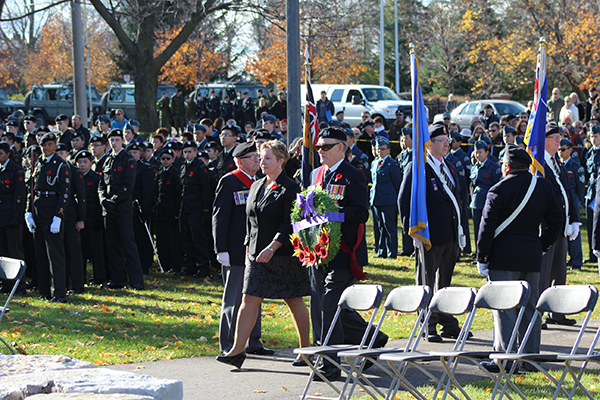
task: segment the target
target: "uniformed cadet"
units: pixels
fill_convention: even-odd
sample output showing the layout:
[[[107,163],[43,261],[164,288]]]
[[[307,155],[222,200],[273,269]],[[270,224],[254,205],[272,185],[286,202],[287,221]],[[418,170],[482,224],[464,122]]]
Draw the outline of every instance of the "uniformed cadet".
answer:
[[[6,133],[2,134],[1,141],[6,143],[9,145],[10,153],[10,157],[12,161],[20,165],[22,165],[22,156],[16,150],[14,145],[17,138],[15,136],[12,132],[4,132]]]
[[[220,117],[220,111],[221,101],[214,90],[212,90],[210,94],[210,97],[208,101],[208,117],[214,121],[215,120]]]
[[[109,289],[122,289],[126,278],[125,273],[129,276],[130,289],[139,290],[143,289],[143,277],[132,225],[133,210],[132,203],[132,194],[135,183],[135,161],[123,148],[123,134],[121,129],[112,129],[109,134],[109,139],[112,151],[104,166],[99,187],[99,196],[103,211],[106,233],[106,244],[111,282],[102,286]]]
[[[67,160],[74,163],[75,155],[80,151],[84,149],[85,141],[85,137],[83,133],[78,132],[74,131],[72,135],[71,144],[71,149],[68,153]]]
[[[197,104],[192,96],[192,94],[190,94],[185,98],[186,118],[187,122],[194,121],[198,120],[198,108]]]
[[[244,90],[243,95],[242,103],[241,107],[243,123],[244,124],[249,121],[255,123],[255,108],[253,100],[249,97],[249,93]]]
[[[226,94],[220,106],[220,114],[222,118],[226,121],[231,120],[229,119],[234,119],[234,107],[232,103],[230,101],[230,97]]]
[[[0,256],[20,259],[24,259],[23,237],[23,221],[22,216],[25,212],[26,200],[26,191],[24,170],[21,166],[10,159],[11,151],[8,143],[0,142]],[[13,286],[10,281],[0,281],[0,285],[3,292],[10,292]],[[25,294],[25,279],[23,279],[16,293]]]
[[[594,125],[591,129],[591,137],[592,147],[585,153],[585,166],[588,178],[588,186],[585,198],[585,202],[587,225],[588,232],[592,232],[593,228],[593,210],[590,206],[593,202],[596,196],[596,189],[598,178],[600,175],[600,125]],[[589,258],[583,262],[589,262],[596,263],[598,259],[592,252],[592,235],[588,235]]]
[[[400,143],[393,143],[401,140],[402,134],[402,130],[407,124],[404,118],[404,114],[400,108],[398,108],[395,113],[396,119],[390,126],[388,133],[389,139],[391,142],[391,157],[396,158],[400,153],[402,149]]]
[[[176,131],[176,132],[183,131],[186,126],[186,110],[184,98],[182,94],[183,93],[182,89],[177,89],[176,93],[171,97],[170,102],[170,107],[172,115],[173,125]]]
[[[125,143],[129,144],[134,143],[139,144],[146,141],[142,136],[136,133],[134,126],[129,123],[125,125],[124,131],[124,135]]]
[[[37,265],[35,253],[35,246],[34,235],[27,229],[22,229],[23,235],[24,259],[26,263],[26,274],[30,281],[26,288],[37,288]],[[24,158],[25,175],[26,197],[31,193],[33,181],[32,179],[34,167],[42,153],[41,147],[37,144],[36,144],[29,147],[26,151]],[[40,127],[43,129],[48,129],[45,127]]]
[[[216,169],[218,180],[227,173],[236,169],[235,163],[232,154],[234,149],[237,144],[237,139],[239,136],[239,128],[235,125],[225,125],[223,128],[219,136],[221,144],[223,148],[216,158]]]
[[[397,161],[390,157],[390,141],[384,137],[378,137],[373,140],[372,145],[377,156],[371,165],[371,179],[372,185],[370,191],[370,203],[373,219],[373,227],[375,238],[375,248],[377,253],[377,257],[396,259],[398,254],[397,221],[397,199],[399,190],[402,180],[402,172]]]
[[[573,151],[573,143],[568,139],[562,139],[558,150],[558,154],[560,158],[560,164],[566,169],[567,175],[567,183],[565,190],[570,191],[579,212],[585,191],[585,170],[581,165],[577,153]],[[569,265],[571,265],[571,268],[581,270],[583,263],[583,256],[581,240],[581,235],[579,235],[573,240],[568,242],[568,250],[570,257]]]
[[[171,149],[173,151],[174,157],[173,166],[179,171],[184,162],[185,161],[182,155],[182,144],[181,142],[169,140],[170,141],[167,141],[163,147],[163,150],[167,149]]]
[[[139,206],[138,208],[137,204],[133,207],[133,228],[142,270],[143,274],[147,275],[152,267],[153,257],[153,250],[148,233],[144,224],[150,225],[152,209],[154,197],[154,182],[157,169],[146,161],[141,157],[142,151],[145,153],[146,147],[134,142],[126,146],[126,150],[136,162],[136,178],[132,198],[134,203],[137,199]]]
[[[98,136],[102,136],[106,138],[107,139],[108,134],[110,130],[110,126],[111,122],[110,118],[106,115],[99,115],[96,124],[98,127]]]
[[[71,142],[72,136],[74,131],[70,129],[68,125],[69,123],[69,118],[65,114],[61,114],[56,117],[55,121],[58,129],[60,133],[59,135],[59,139],[58,143],[62,143],[66,145],[68,151],[70,151],[72,147]]]
[[[69,168],[70,186],[70,194],[63,224],[66,264],[66,272],[67,287],[69,282],[73,293],[78,294],[84,293],[84,283],[85,277],[80,231],[85,227],[86,207],[86,195],[85,186],[83,180],[83,175],[79,170],[77,166],[70,162],[66,161]],[[56,154],[65,160],[67,160],[69,155],[64,144],[60,143],[57,147]]]
[[[154,155],[154,149],[151,143],[149,142],[144,142],[138,144],[140,148],[140,151],[143,151],[143,156],[144,160],[152,166],[154,167],[155,171],[156,171],[161,167],[159,159],[157,159]]]
[[[396,157],[399,162],[403,177],[403,179],[408,165],[412,160],[412,128],[406,127],[401,129],[400,146],[402,150],[400,154]],[[401,256],[411,256],[414,252],[413,238],[403,231],[402,232],[402,249]],[[400,216],[401,220],[404,217]]]
[[[101,285],[105,283],[106,279],[105,249],[104,242],[104,222],[102,216],[102,207],[99,200],[98,187],[101,178],[99,174],[92,169],[93,155],[88,151],[82,150],[74,157],[80,172],[83,176],[83,181],[85,189],[86,210],[85,225],[81,232],[81,245],[83,256],[83,265],[84,271],[87,264],[87,259],[91,260],[93,268],[93,276],[89,279],[89,283],[95,285]]]
[[[63,222],[69,199],[70,172],[67,163],[55,153],[58,141],[57,135],[53,133],[46,133],[41,140],[41,144],[44,157],[39,159],[35,166],[33,174],[33,186],[25,215],[25,221],[30,232],[34,233],[40,298],[47,299],[53,302],[66,303],[66,276]]]
[[[102,173],[104,165],[108,157],[108,139],[102,136],[93,136],[90,140],[91,153],[92,153],[94,157],[94,161],[92,166],[92,170],[100,174]]]
[[[170,106],[170,100],[166,92],[163,92],[161,99],[158,100],[157,105],[157,109],[159,113],[160,126],[167,129],[170,133],[171,129],[171,120],[172,116]]]
[[[471,254],[470,232],[468,220],[469,196],[469,187],[468,182],[470,178],[470,164],[469,156],[460,149],[460,145],[462,144],[462,136],[458,131],[450,130],[449,134],[451,141],[449,154],[444,158],[447,160],[453,165],[457,173],[461,188],[461,197],[459,200],[459,204],[461,208],[461,223],[466,239],[466,244],[462,251],[463,254]],[[468,165],[464,164],[468,161]]]
[[[182,275],[193,275],[202,279],[210,275],[210,256],[212,252],[211,213],[213,197],[214,192],[211,187],[208,169],[202,160],[198,158],[197,146],[195,142],[189,141],[183,144],[183,150],[185,161],[180,168],[180,178],[182,186],[181,203],[179,218],[179,225],[181,236],[181,246],[183,250]]]
[[[274,115],[270,114],[266,114],[262,115],[263,129],[267,130],[271,135],[274,139],[277,139],[281,141],[286,145],[286,141],[284,137],[280,133],[275,130],[276,122],[276,118]]]
[[[246,201],[249,191],[259,167],[259,158],[256,145],[250,141],[236,147],[234,154],[236,164],[238,168],[222,177],[219,181],[212,210],[212,234],[214,241],[214,250],[217,254],[217,259],[222,266],[222,274],[224,286],[219,331],[219,345],[221,353],[226,353],[230,351],[233,345],[238,312],[241,304],[246,251],[243,243],[246,232]],[[263,349],[260,339],[261,333],[261,319],[259,311],[257,319],[248,341],[247,348],[253,350]]]
[[[501,170],[499,165],[496,160],[490,157],[490,149],[486,142],[478,140],[475,144],[475,157],[477,161],[471,168],[470,181],[473,189],[472,193],[472,197],[470,205],[472,212],[474,228],[474,236],[477,240],[481,218],[481,214],[484,207],[487,194],[490,188],[501,179]]]

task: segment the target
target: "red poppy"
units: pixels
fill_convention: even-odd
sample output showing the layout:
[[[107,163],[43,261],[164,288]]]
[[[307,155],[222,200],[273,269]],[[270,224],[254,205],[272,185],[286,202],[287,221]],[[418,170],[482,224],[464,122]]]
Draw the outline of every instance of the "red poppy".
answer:
[[[122,171],[122,167],[118,167],[117,169],[118,171]]]
[[[273,183],[270,188],[272,189],[270,190],[276,190],[278,187],[277,183]]]
[[[305,251],[303,252],[309,253],[310,251],[309,247],[305,245],[303,250]]]
[[[87,185],[87,186],[91,186],[92,184],[92,182],[88,182]]]
[[[300,251],[298,257],[300,262],[304,262],[306,257],[306,253],[304,251]]]
[[[68,175],[69,175],[69,171],[65,171],[65,174]]]
[[[320,239],[321,243],[327,244],[328,242],[329,244],[329,237],[327,233],[326,232],[322,232]]]
[[[170,185],[170,181],[168,181],[167,180],[166,185]]]
[[[294,249],[299,249],[301,247],[301,243],[299,238],[295,236],[292,242],[292,246],[293,244]]]
[[[321,248],[323,247],[319,244],[316,244],[315,247],[315,249],[314,249],[316,253],[319,253]]]
[[[131,164],[130,167],[132,169],[134,169],[134,164]]]
[[[234,164],[230,164],[229,167],[229,168],[233,168]]]
[[[6,181],[5,179],[5,184],[8,184],[6,185],[10,184],[10,180],[8,178]]]
[[[47,171],[47,175],[51,175],[52,173],[52,171]]]
[[[328,252],[326,248],[324,247],[323,246],[320,250],[320,256],[323,260],[324,259],[328,257]]]
[[[381,162],[380,165],[382,168],[384,166],[384,162]]]
[[[572,176],[572,174],[569,173],[568,176],[570,179]]]
[[[191,177],[192,177],[194,173],[193,172],[192,170],[189,175]]]
[[[316,263],[316,254],[312,252],[310,253],[309,254],[309,263],[312,264]]]
[[[340,174],[338,173],[335,177],[336,180],[340,180],[342,178],[342,174]]]
[[[489,174],[485,174],[485,176],[484,174],[485,178],[489,178]]]
[[[21,181],[23,181],[23,177],[21,176],[19,176],[18,180]]]

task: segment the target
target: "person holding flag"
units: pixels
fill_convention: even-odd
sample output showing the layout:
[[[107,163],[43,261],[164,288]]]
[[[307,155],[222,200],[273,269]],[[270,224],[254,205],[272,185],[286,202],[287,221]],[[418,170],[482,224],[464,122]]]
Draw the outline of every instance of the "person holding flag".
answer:
[[[464,247],[459,207],[460,191],[458,175],[450,163],[443,158],[448,153],[450,140],[442,123],[432,125],[428,131],[424,104],[418,78],[418,68],[413,45],[411,45],[411,65],[413,100],[413,161],[408,163],[398,198],[398,204],[404,231],[413,237],[416,250],[416,284],[427,285],[435,292],[444,287],[450,286],[455,265],[459,252],[459,246]],[[458,338],[460,328],[457,319],[447,314],[434,313],[429,320],[427,338],[428,342],[443,342],[442,337]],[[437,323],[442,324],[441,337],[437,332]]]

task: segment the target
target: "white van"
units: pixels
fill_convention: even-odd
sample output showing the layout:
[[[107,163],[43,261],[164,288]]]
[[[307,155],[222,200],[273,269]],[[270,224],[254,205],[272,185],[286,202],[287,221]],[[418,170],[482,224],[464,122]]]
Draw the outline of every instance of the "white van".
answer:
[[[406,118],[412,116],[412,102],[403,100],[390,89],[384,86],[360,84],[317,84],[312,85],[314,98],[316,103],[320,98],[320,91],[325,90],[327,94],[327,98],[334,104],[335,108],[333,118],[335,121],[335,112],[344,111],[344,121],[354,127],[361,123],[361,115],[363,111],[370,111],[372,119],[380,115],[388,124],[396,120],[395,113],[398,108],[403,112]],[[301,85],[301,99],[303,107],[306,102],[306,85]]]

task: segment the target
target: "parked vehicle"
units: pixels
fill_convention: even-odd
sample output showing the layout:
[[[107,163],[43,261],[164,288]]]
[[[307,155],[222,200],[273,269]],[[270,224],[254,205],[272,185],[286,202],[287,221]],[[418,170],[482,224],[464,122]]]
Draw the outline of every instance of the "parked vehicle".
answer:
[[[102,105],[102,113],[108,115],[109,115],[112,120],[117,109],[123,109],[126,119],[136,119],[135,96],[135,86],[133,83],[129,84],[112,83],[107,92],[103,94],[101,103]],[[163,92],[166,92],[169,97],[176,93],[177,89],[175,86],[167,84],[158,84],[156,102],[161,98]]]
[[[491,104],[496,115],[501,116],[512,114],[516,116],[521,112],[526,112],[527,108],[523,105],[517,102],[508,100],[478,100],[466,102],[461,104],[451,112],[451,120],[457,123],[462,128],[470,128],[471,120],[475,117],[479,117],[483,115],[483,109],[486,104]],[[443,120],[443,114],[438,114],[434,116],[434,122]]]
[[[39,85],[33,85],[32,91],[27,94],[25,98],[25,106],[28,112],[36,117],[38,126],[46,125],[50,123],[54,123],[56,116],[63,114],[70,116],[74,114],[74,88],[72,82],[68,81],[63,83],[54,83]],[[102,112],[100,95],[94,86],[91,87],[91,92],[89,86],[86,86],[86,99],[91,94],[92,105],[91,114],[93,120]],[[88,104],[88,115],[90,115],[90,110]]]
[[[3,88],[0,87],[0,121],[4,120],[15,111],[19,109],[25,110],[25,106],[23,102],[9,100]]]

